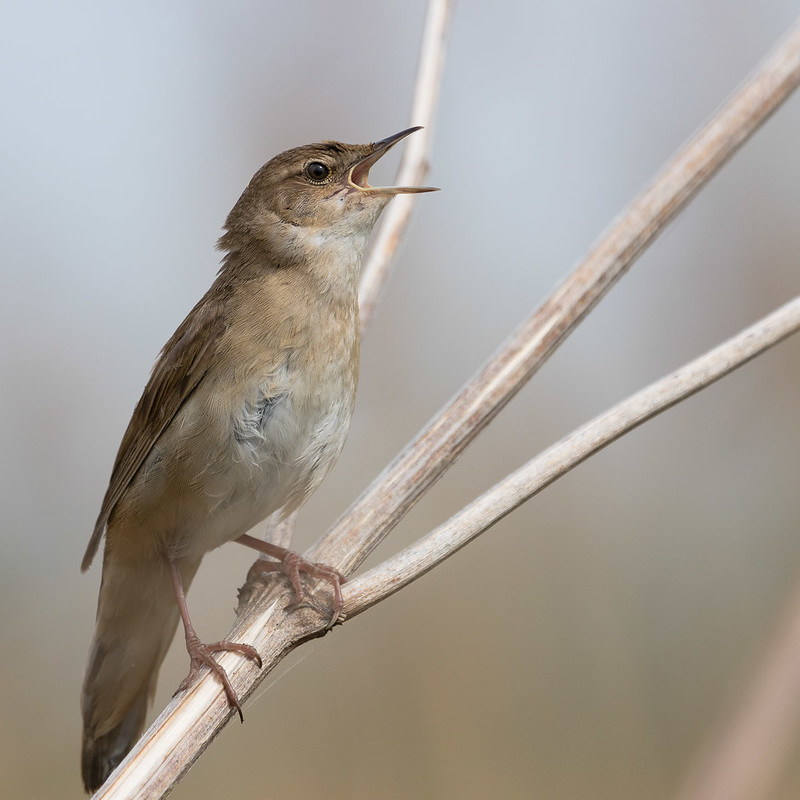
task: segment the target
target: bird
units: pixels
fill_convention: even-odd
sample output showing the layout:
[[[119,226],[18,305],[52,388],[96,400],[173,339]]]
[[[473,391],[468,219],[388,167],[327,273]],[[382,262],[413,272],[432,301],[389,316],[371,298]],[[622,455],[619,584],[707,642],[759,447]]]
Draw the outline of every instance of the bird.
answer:
[[[364,146],[328,141],[296,147],[274,157],[257,171],[227,217],[218,246],[223,253],[217,278],[163,347],[122,439],[97,521],[81,564],[86,572],[105,538],[95,629],[81,692],[82,731],[81,768],[85,791],[96,792],[140,737],[155,690],[158,671],[181,620],[191,669],[175,694],[188,686],[205,664],[217,675],[231,705],[242,715],[238,699],[214,651],[235,651],[261,665],[257,651],[248,644],[224,641],[204,645],[192,627],[185,596],[205,552],[234,540],[277,558],[264,568],[289,574],[296,594],[301,594],[300,572],[325,580],[333,586],[333,621],[341,609],[341,575],[329,566],[307,562],[297,554],[246,534],[272,514],[285,519],[312,493],[340,455],[352,416],[359,366],[358,281],[362,257],[371,232],[383,209],[395,195],[436,191],[431,187],[372,187],[368,182],[369,169],[393,146],[419,129],[419,125]]]

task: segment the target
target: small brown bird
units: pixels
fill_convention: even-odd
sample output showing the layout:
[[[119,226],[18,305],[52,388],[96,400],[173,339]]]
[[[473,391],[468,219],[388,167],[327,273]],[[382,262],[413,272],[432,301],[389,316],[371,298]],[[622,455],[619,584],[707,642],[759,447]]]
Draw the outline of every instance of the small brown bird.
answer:
[[[367,181],[369,168],[396,143],[419,128],[411,128],[367,146],[327,142],[291,149],[275,157],[257,172],[227,218],[219,246],[225,253],[218,277],[163,348],[123,438],[102,507],[81,567],[88,569],[105,532],[106,540],[95,630],[82,691],[83,740],[82,771],[86,791],[96,791],[131,748],[142,731],[160,666],[181,617],[191,666],[181,691],[205,664],[220,677],[230,702],[241,712],[237,698],[213,652],[230,649],[261,663],[253,647],[231,642],[201,643],[191,624],[184,595],[206,552],[234,539],[280,559],[272,567],[289,573],[298,592],[298,570],[330,581],[334,588],[334,618],[341,608],[338,573],[325,565],[308,564],[295,554],[244,534],[278,509],[284,517],[297,508],[318,485],[342,451],[353,410],[359,359],[358,277],[363,250],[380,213],[395,194],[433,191],[422,187],[371,187]]]

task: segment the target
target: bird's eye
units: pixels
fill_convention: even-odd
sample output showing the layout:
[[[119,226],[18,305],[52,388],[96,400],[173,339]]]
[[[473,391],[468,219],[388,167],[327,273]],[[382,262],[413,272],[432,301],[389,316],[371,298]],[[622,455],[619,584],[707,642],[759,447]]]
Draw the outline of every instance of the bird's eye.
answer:
[[[305,166],[305,175],[314,183],[322,183],[330,176],[330,169],[323,163],[316,161],[312,161]]]

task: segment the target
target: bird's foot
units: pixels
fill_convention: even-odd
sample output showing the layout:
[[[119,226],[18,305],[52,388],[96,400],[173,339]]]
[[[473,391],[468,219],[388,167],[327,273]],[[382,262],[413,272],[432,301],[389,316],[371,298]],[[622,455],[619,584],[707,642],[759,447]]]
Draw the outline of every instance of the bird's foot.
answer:
[[[341,585],[346,582],[346,577],[337,570],[325,564],[310,562],[294,551],[279,547],[248,536],[242,536],[237,541],[280,560],[274,561],[260,559],[254,563],[248,574],[248,581],[263,573],[280,572],[288,576],[296,599],[286,607],[290,611],[305,606],[310,606],[323,615],[330,615],[328,630],[337,622],[345,620],[342,613],[343,603]],[[331,609],[324,608],[303,586],[301,573],[326,581],[333,587],[333,603]]]
[[[190,657],[190,671],[176,690],[175,695],[187,688],[195,681],[202,667],[207,665],[218,678],[222,684],[230,704],[238,713],[241,721],[243,721],[243,715],[240,703],[237,695],[231,684],[226,671],[215,658],[213,653],[221,651],[236,652],[254,661],[259,668],[263,665],[261,659],[255,648],[246,644],[227,641],[220,641],[208,644],[202,643],[196,635],[187,635],[186,640],[187,651]]]

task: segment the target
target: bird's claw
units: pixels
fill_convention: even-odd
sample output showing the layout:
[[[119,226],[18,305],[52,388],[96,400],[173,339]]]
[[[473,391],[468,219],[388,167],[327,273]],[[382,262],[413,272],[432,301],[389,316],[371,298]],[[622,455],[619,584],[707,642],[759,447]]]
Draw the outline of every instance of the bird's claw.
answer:
[[[208,644],[202,643],[197,636],[187,637],[186,647],[190,657],[190,670],[175,692],[173,696],[186,689],[196,680],[202,667],[207,666],[215,674],[222,684],[229,703],[237,711],[241,721],[243,721],[243,712],[237,694],[232,685],[226,671],[218,662],[213,653],[222,651],[229,652],[236,652],[253,661],[260,669],[262,665],[261,659],[255,648],[247,644],[228,641],[224,640]]]

